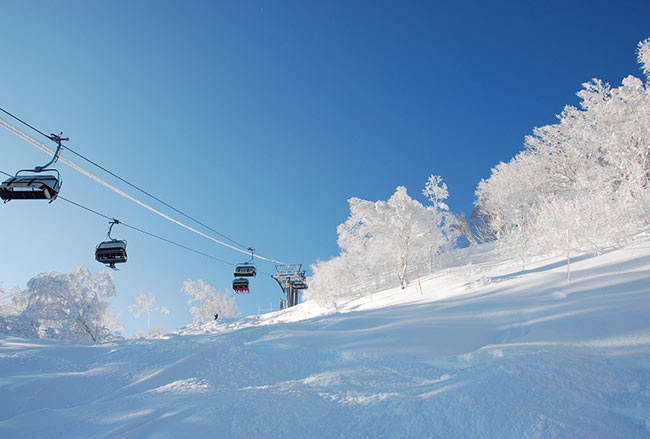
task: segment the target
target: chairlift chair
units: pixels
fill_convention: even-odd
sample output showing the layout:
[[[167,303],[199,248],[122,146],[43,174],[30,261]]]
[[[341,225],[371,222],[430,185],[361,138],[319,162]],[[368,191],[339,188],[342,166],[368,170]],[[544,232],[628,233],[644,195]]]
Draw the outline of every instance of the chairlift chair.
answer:
[[[235,266],[234,276],[239,277],[256,277],[256,265],[252,263],[242,263]]]
[[[252,262],[254,259],[254,248],[249,248],[247,249],[252,252],[249,261],[242,263],[236,265],[234,273],[235,277],[256,277],[256,265]]]
[[[294,290],[304,290],[308,289],[308,288],[307,284],[303,281],[299,280],[292,282],[292,286]]]
[[[108,265],[111,269],[118,270],[115,266],[116,263],[123,263],[127,262],[127,254],[126,250],[127,242],[126,240],[118,240],[111,237],[111,232],[114,225],[120,222],[116,219],[110,222],[109,232],[107,233],[109,240],[104,241],[97,245],[95,253],[95,257],[98,262]]]
[[[50,203],[56,199],[61,187],[61,182],[60,173],[55,169],[48,169],[49,166],[53,164],[58,160],[63,141],[69,140],[69,138],[63,138],[58,135],[52,134],[49,138],[57,143],[58,145],[53,157],[47,164],[30,169],[19,170],[14,176],[4,181],[0,185],[0,197],[6,202],[16,199],[47,199]],[[18,175],[22,173],[27,173],[24,175]]]
[[[23,175],[18,175],[23,172],[34,172],[29,170],[19,170],[15,176],[3,181],[0,185],[0,197],[6,202],[16,199],[46,199],[51,202],[56,199],[60,190],[61,184],[60,174],[55,170],[48,170],[56,173],[56,175],[50,174],[31,173]]]
[[[235,293],[239,293],[250,292],[249,287],[249,282],[247,278],[243,278],[241,277],[233,280],[233,290]]]
[[[118,263],[123,263],[127,262],[127,255],[126,248],[127,242],[124,240],[112,240],[110,241],[104,241],[97,245],[95,253],[95,257],[98,262],[108,265],[111,269],[116,269],[115,264]]]

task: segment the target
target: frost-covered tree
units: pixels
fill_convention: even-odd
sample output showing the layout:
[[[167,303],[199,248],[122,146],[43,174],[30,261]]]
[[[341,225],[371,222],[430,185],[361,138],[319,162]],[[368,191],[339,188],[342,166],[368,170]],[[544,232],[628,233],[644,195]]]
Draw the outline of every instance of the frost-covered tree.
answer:
[[[360,284],[360,279],[365,279],[368,275],[366,267],[356,263],[360,260],[352,258],[349,254],[343,253],[326,261],[318,260],[311,267],[313,274],[308,281],[309,289],[303,293],[303,300],[315,300],[323,304],[334,305],[339,301],[345,298],[350,297],[356,294]]]
[[[449,196],[447,185],[443,181],[442,177],[432,174],[427,181],[423,190],[423,194],[432,202],[433,209],[427,207],[427,215],[426,222],[432,222],[425,227],[424,240],[427,246],[427,255],[429,270],[433,271],[435,267],[436,256],[449,251],[456,242],[458,236],[459,226],[458,228],[456,217],[450,213],[448,205],[444,202]]]
[[[648,38],[638,43],[637,53],[638,57],[638,61],[641,65],[642,70],[646,76],[646,78],[650,78],[650,38]]]
[[[409,196],[405,187],[399,186],[389,200],[373,202],[354,198],[349,201],[351,214],[347,221],[338,228],[339,234],[339,245],[343,251],[352,254],[360,254],[360,261],[365,260],[369,267],[375,268],[387,268],[395,271],[403,289],[408,283],[407,274],[410,262],[417,251],[414,247],[429,247],[422,242],[433,219],[434,210],[426,208],[420,203]],[[376,269],[372,273],[377,273]]]
[[[465,237],[470,245],[479,245],[479,244],[493,241],[497,239],[495,232],[491,225],[491,221],[489,216],[478,208],[473,208],[469,218],[463,213],[454,215],[454,220],[452,227],[457,231],[459,235]]]
[[[192,281],[194,280],[188,280],[184,282],[182,290],[188,297],[188,304],[198,302],[198,305],[193,306],[190,310],[194,317],[194,321],[203,322],[213,320],[216,313],[221,318],[234,318],[241,315],[238,308],[234,295],[226,291],[217,291],[213,286],[202,280]]]
[[[7,290],[0,288],[0,334],[5,333],[16,335],[31,337],[39,337],[38,330],[38,322],[28,321],[22,318],[21,314],[27,304],[27,295],[22,292],[19,287],[15,286]]]
[[[156,299],[152,292],[144,294],[138,294],[135,299],[135,303],[129,306],[129,310],[136,319],[143,313],[147,313],[147,336],[151,336],[151,332],[150,325],[152,312],[159,312],[162,314],[169,314],[170,312],[167,307],[153,307]]]
[[[12,290],[11,306],[2,308],[2,318],[4,325],[18,330],[17,332],[42,337],[75,340],[102,341],[117,337],[121,326],[117,317],[112,311],[106,299],[115,295],[116,291],[112,278],[112,273],[104,272],[93,274],[85,267],[75,267],[70,274],[50,273],[42,273],[29,280],[25,290],[16,289]]]
[[[447,185],[443,181],[442,177],[432,174],[427,181],[423,190],[423,194],[430,200],[435,208],[441,211],[448,211],[449,209],[447,205],[444,201],[449,197],[448,189]]]
[[[25,306],[26,305],[20,302],[25,299],[24,298],[20,290],[16,285],[8,290],[6,290],[0,287],[0,316],[16,315],[20,313]]]
[[[524,150],[507,163],[501,163],[493,169],[490,178],[481,182],[477,189],[477,208],[486,215],[502,249],[515,250],[523,262],[531,254],[566,252],[573,250],[596,250],[620,244],[650,222],[650,98],[649,81],[644,82],[630,75],[617,88],[596,79],[584,85],[578,95],[581,100],[580,107],[567,106],[559,116],[559,123],[536,128],[531,136],[526,137]],[[638,56],[644,72],[649,75],[650,39],[639,43]]]
[[[319,261],[312,266],[313,275],[308,282],[310,289],[305,292],[305,299],[334,304],[339,300],[366,294],[394,285],[396,280],[404,289],[408,283],[409,270],[416,269],[415,264],[426,261],[432,269],[434,257],[450,246],[456,234],[448,225],[447,208],[443,201],[448,197],[446,186],[439,177],[432,176],[428,187],[434,206],[425,206],[410,197],[405,187],[399,186],[389,200],[373,202],[356,198],[349,199],[350,217],[337,228],[340,254],[327,261]]]

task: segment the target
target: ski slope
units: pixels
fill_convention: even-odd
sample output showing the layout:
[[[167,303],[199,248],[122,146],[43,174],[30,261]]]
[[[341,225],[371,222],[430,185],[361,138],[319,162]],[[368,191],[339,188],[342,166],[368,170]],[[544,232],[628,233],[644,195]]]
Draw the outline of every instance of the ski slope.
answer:
[[[123,341],[96,345],[0,337],[0,438],[303,438],[650,438],[650,236],[644,235],[633,246],[596,256],[586,254],[571,261],[571,281],[567,281],[565,260],[551,258],[524,269],[499,259],[488,245],[465,254],[466,266],[447,269],[422,280],[422,292],[416,286],[379,292],[340,306],[336,312],[306,303],[285,311],[250,317],[234,323],[191,325],[161,339]]]

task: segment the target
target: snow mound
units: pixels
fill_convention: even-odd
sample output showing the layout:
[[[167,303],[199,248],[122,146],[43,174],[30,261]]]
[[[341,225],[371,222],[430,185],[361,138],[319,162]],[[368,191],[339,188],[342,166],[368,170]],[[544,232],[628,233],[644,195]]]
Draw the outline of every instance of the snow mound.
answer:
[[[186,394],[193,393],[199,393],[209,391],[210,387],[207,381],[194,378],[189,378],[191,379],[178,380],[151,390],[149,392],[164,393],[162,392],[182,393]]]

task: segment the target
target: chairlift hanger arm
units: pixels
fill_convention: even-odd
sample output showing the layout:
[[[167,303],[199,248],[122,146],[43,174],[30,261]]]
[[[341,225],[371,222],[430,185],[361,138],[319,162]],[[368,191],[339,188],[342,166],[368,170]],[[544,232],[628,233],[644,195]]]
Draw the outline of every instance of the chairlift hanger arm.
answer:
[[[113,219],[109,224],[110,224],[109,229],[107,233],[107,235],[110,240],[114,240],[111,236],[112,229],[115,224],[120,224],[120,221],[114,218]]]
[[[69,141],[69,137],[64,137],[66,138],[61,137],[63,133],[62,132],[58,135],[53,133],[48,137],[53,141],[57,143],[57,148],[51,160],[46,164],[42,166],[38,166],[34,168],[34,172],[41,172],[53,164],[58,160],[62,146],[62,141]]]

